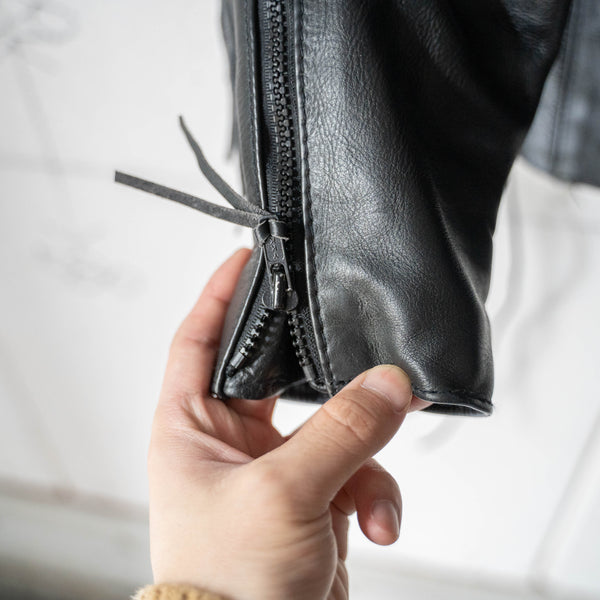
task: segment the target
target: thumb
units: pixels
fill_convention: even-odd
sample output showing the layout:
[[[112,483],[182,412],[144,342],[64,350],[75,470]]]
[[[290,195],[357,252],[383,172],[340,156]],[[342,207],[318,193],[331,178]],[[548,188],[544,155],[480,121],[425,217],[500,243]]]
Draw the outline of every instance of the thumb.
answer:
[[[293,437],[264,457],[275,461],[281,473],[293,490],[299,506],[304,506],[308,512],[321,511],[329,504],[339,490],[364,462],[385,446],[399,428],[410,406],[412,395],[411,385],[407,375],[400,368],[390,365],[382,365],[369,370],[358,376],[335,396],[329,400],[305,423]]]

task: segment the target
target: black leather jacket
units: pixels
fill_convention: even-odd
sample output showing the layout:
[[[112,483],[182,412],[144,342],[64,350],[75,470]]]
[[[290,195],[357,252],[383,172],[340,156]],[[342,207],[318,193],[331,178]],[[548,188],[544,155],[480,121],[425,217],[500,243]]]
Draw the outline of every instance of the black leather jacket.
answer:
[[[434,403],[431,410],[468,414],[490,414],[493,374],[489,326],[485,308],[497,207],[509,171],[534,116],[544,82],[557,53],[569,7],[568,0],[451,0],[224,0],[223,24],[230,57],[236,127],[245,194],[252,203],[267,209],[287,232],[263,231],[231,305],[212,388],[219,397],[261,398],[282,392],[290,397],[323,401],[364,369],[380,363],[396,363],[410,374],[416,396]]]

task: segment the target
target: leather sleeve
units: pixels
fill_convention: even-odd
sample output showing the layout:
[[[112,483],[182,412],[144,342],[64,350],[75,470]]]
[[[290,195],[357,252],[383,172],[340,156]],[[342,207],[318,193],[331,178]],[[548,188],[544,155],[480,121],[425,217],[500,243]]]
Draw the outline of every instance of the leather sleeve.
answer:
[[[491,414],[493,375],[490,329],[485,307],[490,278],[492,241],[499,201],[510,169],[533,118],[546,76],[557,54],[570,3],[566,0],[412,0],[281,0],[290,48],[283,76],[292,97],[289,139],[296,149],[293,168],[299,180],[296,191],[303,215],[300,223],[292,223],[291,255],[300,301],[293,319],[271,319],[263,329],[262,345],[251,343],[253,353],[235,372],[226,364],[241,346],[238,333],[257,331],[244,324],[250,311],[229,316],[214,390],[219,397],[262,397],[282,392],[301,399],[325,400],[363,370],[380,363],[396,363],[409,374],[416,395],[435,404],[430,410],[463,414]],[[225,0],[230,43],[237,44],[231,57],[242,170],[250,200],[266,207],[261,177],[268,183],[269,158],[278,136],[265,139],[271,83],[263,75],[272,60],[269,37],[260,37],[264,21],[257,17],[257,0]],[[310,339],[300,357],[311,356],[313,364],[295,364],[285,322],[299,323]],[[256,261],[245,282],[264,277]],[[238,293],[247,295],[248,284]]]
[[[422,1],[418,2],[345,0],[324,3],[317,0],[301,0],[302,47],[307,173],[309,179],[313,234],[314,290],[318,299],[324,354],[334,391],[364,368],[379,362],[396,362],[410,374],[418,397],[435,402],[437,410],[490,409],[493,378],[489,325],[484,305],[489,285],[494,228],[499,200],[509,171],[536,110],[544,81],[558,49],[569,3],[564,1]]]

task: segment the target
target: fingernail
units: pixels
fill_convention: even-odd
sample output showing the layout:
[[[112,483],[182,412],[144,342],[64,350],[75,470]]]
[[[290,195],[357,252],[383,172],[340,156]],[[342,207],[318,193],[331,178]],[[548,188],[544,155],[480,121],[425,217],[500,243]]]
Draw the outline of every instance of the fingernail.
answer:
[[[400,522],[399,508],[391,501],[387,500],[376,500],[372,506],[371,513],[374,519],[379,526],[386,531],[391,532],[396,539],[399,536]]]
[[[368,371],[366,376],[362,383],[362,387],[375,392],[387,398],[394,407],[397,412],[405,412],[410,404],[412,397],[412,392],[409,379],[405,373],[397,367],[392,365],[377,366]]]

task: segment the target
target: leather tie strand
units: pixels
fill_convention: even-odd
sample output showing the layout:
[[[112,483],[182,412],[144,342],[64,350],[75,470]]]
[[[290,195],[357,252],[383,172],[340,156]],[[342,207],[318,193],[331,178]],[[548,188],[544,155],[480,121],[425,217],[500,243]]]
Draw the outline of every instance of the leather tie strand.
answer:
[[[181,116],[180,125],[195,155],[201,172],[212,185],[233,208],[225,207],[177,190],[118,171],[115,172],[115,181],[122,184],[183,204],[213,217],[246,227],[253,228],[256,241],[260,247],[271,282],[271,295],[264,300],[268,309],[289,311],[294,309],[298,302],[298,296],[294,290],[286,248],[286,242],[289,238],[287,224],[278,219],[276,215],[251,203],[233,190],[209,164],[200,147],[187,128]]]
[[[146,180],[119,171],[115,171],[115,182],[123,184],[188,206],[206,214],[231,223],[258,230],[262,223],[271,222],[280,223],[275,215],[251,203],[233,190],[212,167],[206,159],[199,145],[188,130],[182,117],[179,117],[180,125],[197,160],[201,172],[212,185],[233,208],[228,208],[171,188]],[[278,226],[274,225],[270,228],[276,230]]]

